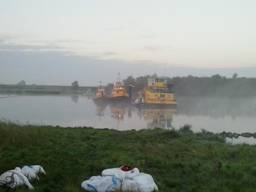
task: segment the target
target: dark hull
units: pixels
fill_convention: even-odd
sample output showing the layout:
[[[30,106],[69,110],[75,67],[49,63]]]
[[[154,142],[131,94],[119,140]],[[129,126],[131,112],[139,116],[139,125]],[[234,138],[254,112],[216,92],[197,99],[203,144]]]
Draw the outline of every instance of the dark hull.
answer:
[[[109,98],[105,97],[100,97],[102,98],[94,98],[93,101],[97,104],[107,104],[109,102]]]
[[[150,104],[142,103],[139,103],[135,104],[135,106],[141,109],[169,109],[176,108],[177,106],[177,104]]]
[[[100,105],[105,105],[118,106],[122,107],[127,106],[131,104],[130,99],[127,97],[117,97],[113,98],[109,97],[105,97],[103,98],[95,98],[93,99],[95,104]]]
[[[129,97],[123,96],[119,97],[110,97],[109,100],[111,102],[129,102],[130,101]]]

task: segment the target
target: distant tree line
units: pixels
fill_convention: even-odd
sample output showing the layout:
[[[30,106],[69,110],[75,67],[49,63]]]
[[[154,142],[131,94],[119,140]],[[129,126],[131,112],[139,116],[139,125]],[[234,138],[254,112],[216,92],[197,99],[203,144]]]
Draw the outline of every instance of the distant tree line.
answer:
[[[165,77],[169,83],[174,84],[173,90],[177,96],[210,96],[241,97],[245,97],[256,96],[256,78],[251,78],[239,77],[235,73],[232,78],[228,78],[217,74],[210,77],[198,77],[189,75],[185,77],[175,77],[171,78],[169,77]],[[149,76],[143,76],[135,78],[130,76],[123,81],[127,87],[129,84],[135,85],[134,90],[135,93],[147,86],[147,79],[153,76],[147,75]],[[157,75],[152,75],[155,76]]]

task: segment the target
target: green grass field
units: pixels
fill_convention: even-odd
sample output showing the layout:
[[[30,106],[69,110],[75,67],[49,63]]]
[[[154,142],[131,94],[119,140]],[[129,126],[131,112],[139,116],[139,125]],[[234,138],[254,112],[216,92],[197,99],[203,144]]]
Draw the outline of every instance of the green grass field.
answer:
[[[242,145],[233,146],[225,143],[223,138],[213,134],[200,133],[196,134],[185,128],[178,131],[168,131],[159,129],[138,131],[128,131],[122,132],[111,130],[100,130],[89,128],[62,128],[46,126],[22,126],[4,123],[0,123],[0,173],[18,166],[33,164],[39,164],[43,166],[47,172],[47,176],[41,178],[40,182],[33,183],[36,192],[48,192],[52,191],[60,192],[64,191],[69,192],[83,191],[80,187],[81,182],[91,176],[100,174],[103,169],[108,168],[117,167],[123,165],[130,165],[138,167],[141,171],[151,174],[154,178],[161,192],[184,191],[200,191],[204,192],[211,191],[228,191],[232,192],[239,191],[243,192],[248,191],[256,191],[256,146]],[[28,191],[24,188],[15,191]],[[0,188],[0,192],[6,190]]]

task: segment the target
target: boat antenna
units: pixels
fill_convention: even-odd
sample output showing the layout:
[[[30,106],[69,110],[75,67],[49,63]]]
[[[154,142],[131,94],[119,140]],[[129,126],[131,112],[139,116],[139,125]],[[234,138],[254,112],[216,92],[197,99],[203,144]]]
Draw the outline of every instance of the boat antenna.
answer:
[[[118,72],[117,81],[120,82],[121,82],[120,72]]]

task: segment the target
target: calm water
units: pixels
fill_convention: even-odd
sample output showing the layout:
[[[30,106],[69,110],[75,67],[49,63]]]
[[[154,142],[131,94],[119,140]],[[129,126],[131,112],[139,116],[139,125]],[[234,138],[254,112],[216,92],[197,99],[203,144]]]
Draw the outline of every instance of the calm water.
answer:
[[[256,98],[242,98],[238,99],[222,98],[178,98],[178,107],[175,109],[155,109],[139,110],[135,107],[131,106],[122,106],[96,105],[93,101],[84,96],[26,96],[15,95],[7,97],[4,95],[0,95],[0,119],[14,121],[21,123],[40,124],[46,125],[77,126],[91,126],[97,128],[111,128],[121,130],[150,128],[159,127],[168,129],[175,128],[177,129],[186,124],[192,125],[192,130],[197,131],[204,129],[213,132],[220,132],[224,131],[241,133],[244,132],[256,132]]]

